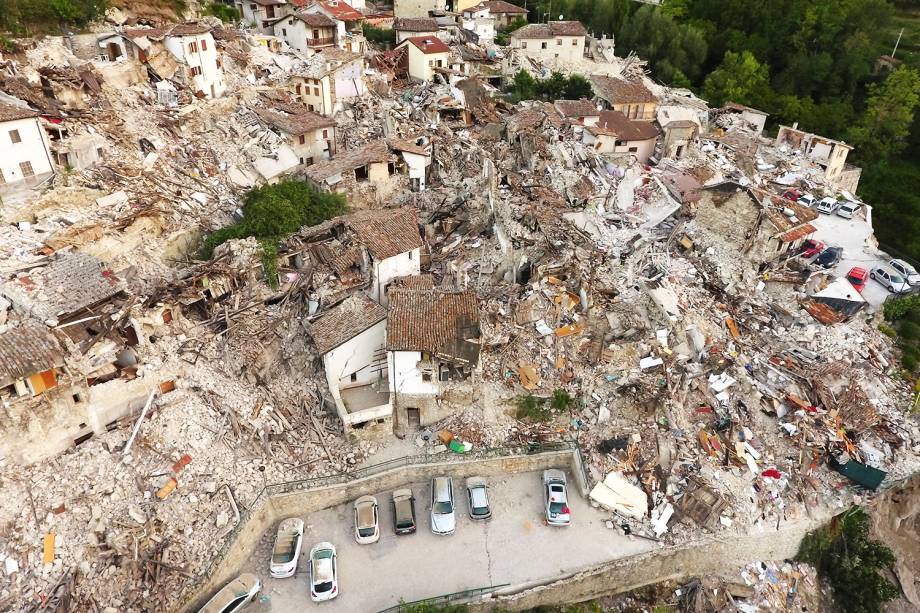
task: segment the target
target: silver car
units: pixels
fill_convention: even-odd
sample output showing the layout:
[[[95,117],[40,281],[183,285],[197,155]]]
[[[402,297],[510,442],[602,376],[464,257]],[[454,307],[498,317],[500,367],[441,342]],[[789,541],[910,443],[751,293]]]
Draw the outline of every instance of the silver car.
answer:
[[[297,518],[289,518],[282,521],[278,528],[270,564],[270,575],[275,578],[283,578],[292,576],[296,571],[302,545],[304,528],[304,520]]]
[[[260,590],[262,585],[260,579],[253,574],[247,573],[241,575],[229,583],[216,594],[200,609],[198,613],[235,613],[241,610],[253,600]]]
[[[432,480],[431,503],[430,517],[431,521],[431,529],[434,534],[443,535],[452,534],[456,526],[455,508],[452,481],[450,477],[437,477]]]
[[[859,203],[851,202],[844,202],[837,210],[836,214],[840,217],[848,219],[851,219],[854,215],[859,209],[861,205]]]
[[[918,274],[915,268],[905,261],[898,259],[893,259],[888,262],[888,266],[905,279],[912,286],[920,285],[920,274]]]
[[[570,509],[567,503],[567,484],[564,471],[556,469],[551,469],[543,471],[543,487],[546,524],[553,526],[568,526],[571,522]]]
[[[379,529],[378,506],[376,498],[370,495],[361,497],[355,501],[354,506],[355,539],[358,544],[371,544],[377,542],[380,534]]]
[[[870,273],[870,278],[878,282],[887,288],[889,292],[896,293],[906,293],[910,291],[910,286],[904,278],[897,273],[882,267],[874,267]]]
[[[488,486],[482,478],[476,477],[471,477],[466,480],[467,497],[469,506],[470,518],[474,520],[485,520],[491,518],[491,508],[488,493]]]

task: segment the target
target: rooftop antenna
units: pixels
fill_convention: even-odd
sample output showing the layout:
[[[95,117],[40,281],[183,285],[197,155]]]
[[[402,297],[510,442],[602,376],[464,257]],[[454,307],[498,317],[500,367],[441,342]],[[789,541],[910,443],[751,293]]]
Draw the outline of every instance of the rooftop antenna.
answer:
[[[903,34],[904,28],[902,27],[900,31],[893,50],[891,55],[893,59],[894,58],[900,41]]]

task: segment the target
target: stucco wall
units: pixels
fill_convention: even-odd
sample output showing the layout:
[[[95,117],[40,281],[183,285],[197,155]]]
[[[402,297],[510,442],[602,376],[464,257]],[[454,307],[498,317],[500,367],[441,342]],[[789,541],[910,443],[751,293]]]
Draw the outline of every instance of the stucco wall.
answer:
[[[385,347],[386,329],[386,320],[382,320],[362,333],[324,355],[323,360],[328,385],[336,404],[340,416],[345,422],[347,412],[341,397],[340,386],[354,384],[366,384],[377,380],[381,376],[386,377],[388,372],[372,372],[370,366],[374,359],[375,353]],[[352,382],[350,378],[351,373],[356,373],[356,381]]]
[[[46,138],[37,118],[29,118],[0,123],[0,169],[7,184],[24,179],[20,163],[29,161],[35,176],[48,173],[53,170],[49,157]],[[18,131],[21,142],[13,143],[10,131]]]
[[[210,33],[205,33],[200,35],[176,37],[172,36],[166,38],[166,47],[174,57],[185,62],[188,67],[182,67],[179,71],[184,71],[185,79],[191,83],[194,90],[203,92],[209,98],[215,98],[223,95],[225,88],[223,80],[223,70],[217,66],[217,53],[215,41]],[[201,70],[201,74],[191,78],[190,69],[196,67]],[[197,51],[191,51],[188,45],[193,42],[197,43]]]
[[[421,249],[417,248],[374,263],[373,276],[373,281],[371,289],[371,298],[385,307],[388,303],[385,290],[387,285],[395,278],[403,276],[416,276],[420,274],[420,263]]]

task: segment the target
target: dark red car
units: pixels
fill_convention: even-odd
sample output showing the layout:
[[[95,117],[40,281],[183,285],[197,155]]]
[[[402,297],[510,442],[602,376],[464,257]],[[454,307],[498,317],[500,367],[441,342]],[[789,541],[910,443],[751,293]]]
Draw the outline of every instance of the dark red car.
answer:
[[[801,195],[797,190],[793,189],[789,189],[782,194],[782,197],[788,200],[793,202],[797,202]]]
[[[803,242],[801,256],[806,259],[820,254],[826,249],[827,245],[824,243],[815,239],[808,239]]]
[[[846,278],[854,287],[861,294],[865,286],[866,282],[869,277],[869,272],[865,269],[858,267],[854,267],[847,273]]]

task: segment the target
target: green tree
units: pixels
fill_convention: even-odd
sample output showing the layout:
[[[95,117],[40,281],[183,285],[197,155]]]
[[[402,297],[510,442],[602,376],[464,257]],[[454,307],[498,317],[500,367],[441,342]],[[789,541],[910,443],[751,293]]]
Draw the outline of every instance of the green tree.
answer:
[[[536,80],[526,71],[521,68],[516,74],[509,92],[513,101],[530,100],[536,98]]]
[[[747,51],[739,53],[727,51],[721,65],[706,78],[703,88],[703,96],[713,105],[721,105],[729,101],[755,106],[764,99],[769,88],[769,75],[767,67],[759,62],[755,56]]]
[[[657,77],[664,82],[673,83],[676,78],[680,78],[683,84],[687,79],[694,81],[700,76],[707,54],[707,44],[702,31],[692,25],[678,23],[671,16],[652,6],[648,5],[641,7],[630,17],[624,21],[619,31],[616,44],[620,54],[632,51],[647,61]]]
[[[211,2],[207,7],[205,13],[219,18],[222,22],[229,23],[237,22],[240,18],[239,11],[235,8],[219,2]]]
[[[849,133],[849,139],[858,149],[858,155],[861,160],[872,162],[890,159],[905,149],[914,119],[914,112],[920,101],[920,71],[902,66],[890,74],[881,85],[874,84],[869,86],[869,96],[865,112],[858,124]]]
[[[570,100],[577,100],[583,98],[591,98],[593,94],[591,85],[587,78],[579,74],[574,74],[568,77],[564,88],[563,97]]]

